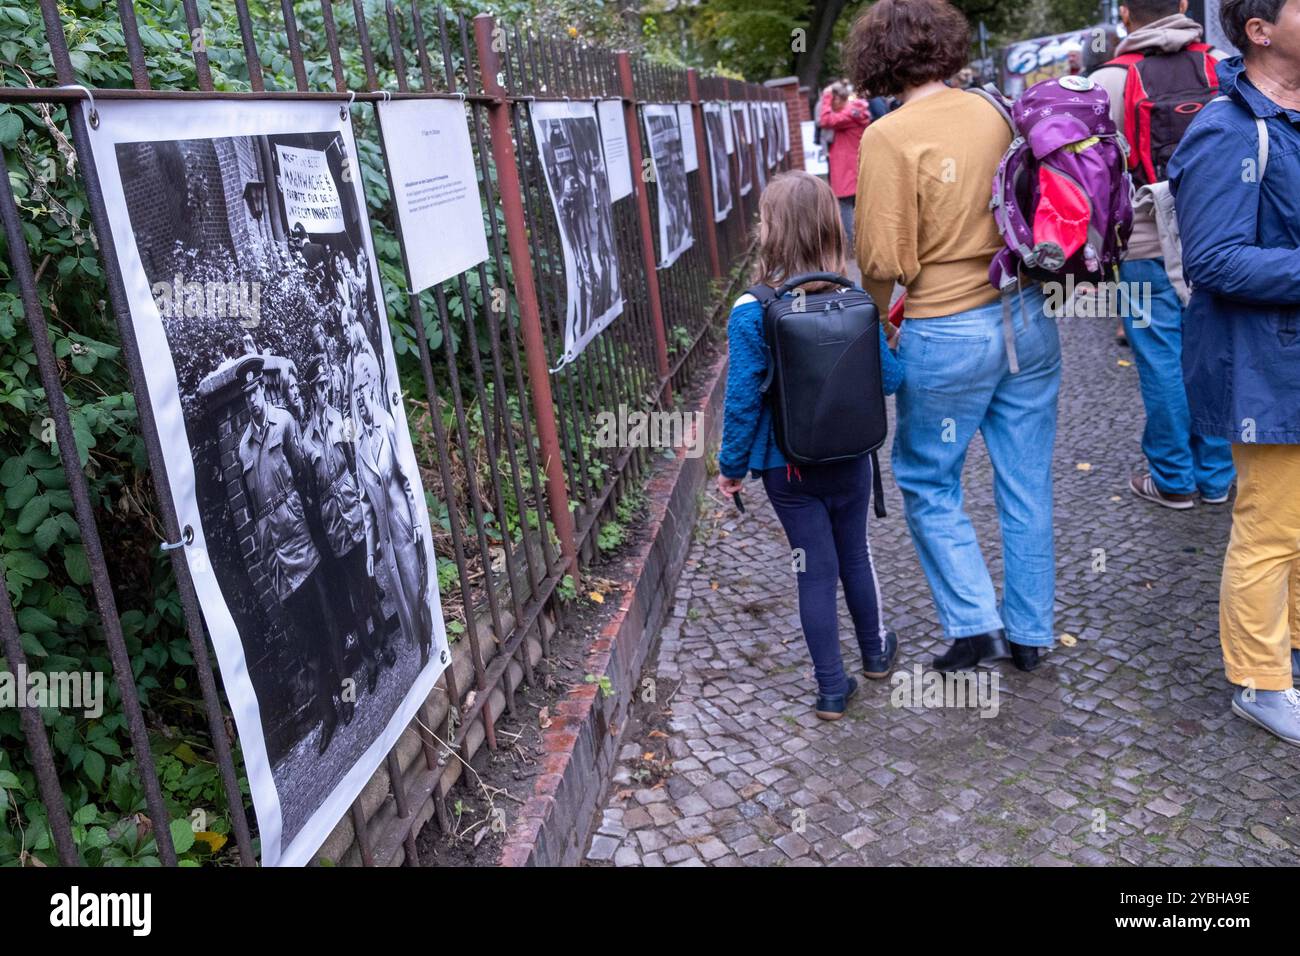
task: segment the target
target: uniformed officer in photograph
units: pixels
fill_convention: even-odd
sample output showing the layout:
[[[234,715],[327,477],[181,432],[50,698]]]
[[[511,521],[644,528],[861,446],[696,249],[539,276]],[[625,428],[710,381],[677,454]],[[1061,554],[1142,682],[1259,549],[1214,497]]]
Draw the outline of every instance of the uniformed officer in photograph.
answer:
[[[370,544],[376,536],[368,536],[355,473],[353,431],[330,401],[334,367],[323,354],[309,361],[307,376],[312,392],[311,410],[303,431],[303,447],[313,473],[322,530],[328,552],[322,556],[325,576],[337,620],[347,621],[370,665],[368,688],[373,694],[381,665],[391,666],[397,658],[390,648],[375,575],[375,554]]]
[[[333,737],[341,715],[350,722],[354,704],[343,701],[342,639],[338,636],[321,566],[321,557],[308,528],[303,490],[310,487],[311,474],[297,423],[287,409],[268,403],[263,378],[264,356],[247,355],[235,366],[250,416],[237,448],[246,505],[253,522],[256,554],[280,602],[285,630],[295,644],[295,653],[306,658],[314,674],[315,705],[323,725],[318,750],[324,753]]]

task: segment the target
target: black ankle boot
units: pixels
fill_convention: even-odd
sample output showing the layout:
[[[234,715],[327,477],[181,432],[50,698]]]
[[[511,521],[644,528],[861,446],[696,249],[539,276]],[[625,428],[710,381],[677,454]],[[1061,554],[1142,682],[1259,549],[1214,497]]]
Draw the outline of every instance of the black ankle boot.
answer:
[[[1038,667],[1041,662],[1038,647],[1023,645],[1012,643],[1010,646],[1012,658],[1016,667],[1023,672],[1032,671]]]
[[[951,648],[943,655],[934,659],[931,667],[940,672],[951,672],[971,669],[980,666],[988,667],[997,662],[1008,658],[1012,655],[1003,631],[999,631],[955,640]]]

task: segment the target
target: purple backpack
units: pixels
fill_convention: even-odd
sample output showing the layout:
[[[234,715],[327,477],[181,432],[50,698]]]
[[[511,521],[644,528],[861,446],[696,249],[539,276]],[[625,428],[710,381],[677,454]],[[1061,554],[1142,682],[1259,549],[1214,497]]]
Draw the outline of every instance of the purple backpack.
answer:
[[[991,284],[1002,290],[1023,275],[1035,280],[1060,281],[1071,275],[1077,281],[1099,281],[1114,271],[1126,247],[1133,223],[1131,179],[1127,169],[1128,145],[1111,118],[1109,98],[1105,90],[1085,76],[1068,76],[1036,83],[1011,104],[994,91],[975,91],[998,108],[1012,129],[1013,140],[995,175],[991,205],[1004,244],[988,271]]]

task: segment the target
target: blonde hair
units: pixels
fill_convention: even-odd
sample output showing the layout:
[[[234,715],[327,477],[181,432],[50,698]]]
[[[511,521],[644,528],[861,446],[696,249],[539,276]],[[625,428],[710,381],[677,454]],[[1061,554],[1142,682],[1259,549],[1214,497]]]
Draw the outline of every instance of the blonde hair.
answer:
[[[758,252],[754,275],[754,283],[776,287],[791,277],[802,273],[817,272],[843,273],[846,268],[846,241],[837,200],[828,184],[819,178],[800,169],[780,173],[770,181],[760,197],[760,219],[758,229]]]

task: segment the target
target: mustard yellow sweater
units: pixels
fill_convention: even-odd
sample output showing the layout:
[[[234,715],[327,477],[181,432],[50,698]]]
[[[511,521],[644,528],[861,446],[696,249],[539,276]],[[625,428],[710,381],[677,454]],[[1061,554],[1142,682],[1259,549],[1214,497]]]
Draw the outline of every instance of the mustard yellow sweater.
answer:
[[[954,89],[947,89],[909,102],[868,126],[861,141],[855,222],[856,252],[865,287],[883,311],[887,309],[895,281],[907,287],[906,318],[944,317],[987,304],[999,296],[987,279],[989,264],[1002,243],[989,208],[994,173],[1011,139],[1009,127],[994,107],[978,95]]]

